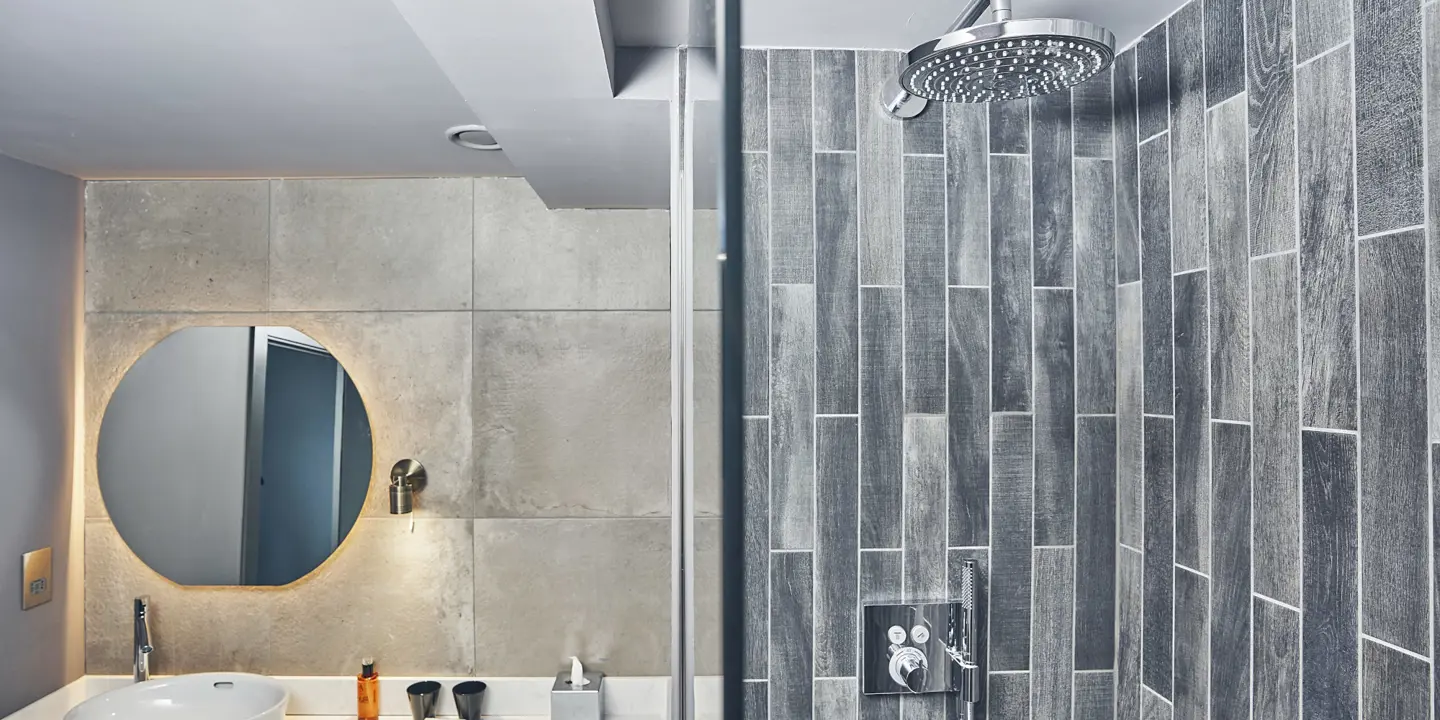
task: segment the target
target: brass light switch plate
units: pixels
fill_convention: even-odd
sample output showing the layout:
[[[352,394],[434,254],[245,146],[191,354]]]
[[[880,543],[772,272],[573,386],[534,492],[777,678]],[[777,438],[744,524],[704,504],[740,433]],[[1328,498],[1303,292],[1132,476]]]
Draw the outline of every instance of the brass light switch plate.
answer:
[[[28,610],[51,601],[53,589],[52,570],[52,551],[49,547],[23,554],[22,610]]]

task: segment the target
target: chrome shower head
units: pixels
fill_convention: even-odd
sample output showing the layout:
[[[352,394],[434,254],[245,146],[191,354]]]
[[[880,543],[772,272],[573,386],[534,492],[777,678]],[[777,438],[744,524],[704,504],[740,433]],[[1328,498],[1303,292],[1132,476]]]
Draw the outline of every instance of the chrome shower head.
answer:
[[[911,94],[931,100],[950,102],[996,102],[1056,92],[1084,81],[1107,68],[1113,60],[1114,37],[1108,30],[1084,21],[1064,19],[1028,19],[997,22],[956,31],[919,46],[908,54],[909,63],[900,76],[900,86]]]
[[[975,0],[947,34],[910,50],[905,68],[886,90],[885,108],[897,117],[908,118],[919,114],[928,99],[946,102],[997,102],[1056,92],[1085,81],[1109,67],[1114,57],[1114,35],[1103,27],[1085,21],[1066,19],[1010,19],[1009,0],[994,0],[994,23],[970,26],[980,14],[974,10],[991,4],[986,0]]]

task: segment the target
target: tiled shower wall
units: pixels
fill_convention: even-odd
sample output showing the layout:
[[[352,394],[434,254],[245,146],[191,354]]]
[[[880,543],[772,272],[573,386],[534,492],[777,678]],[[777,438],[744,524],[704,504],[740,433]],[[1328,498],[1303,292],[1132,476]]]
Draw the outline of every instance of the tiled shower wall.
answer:
[[[1440,452],[1440,339],[1428,320],[1440,313],[1440,233],[1440,3],[1410,0],[1210,0],[1193,0],[1120,57],[1114,73],[1117,187],[1119,447],[1117,719],[1143,718],[1426,718],[1434,713],[1434,477]]]
[[[237,670],[277,674],[344,674],[372,654],[386,675],[548,676],[573,654],[614,675],[663,675],[669,673],[670,509],[670,217],[667,211],[550,211],[519,178],[397,180],[150,181],[89,183],[86,193],[86,359],[85,622],[87,667],[91,673],[127,673],[131,662],[130,597],[151,595],[158,673]],[[144,351],[176,328],[213,325],[291,325],[323,342],[347,368],[366,402],[375,441],[374,481],[364,514],[333,558],[308,577],[286,588],[180,588],[155,574],[126,548],[106,513],[93,461],[103,408],[124,372]],[[426,464],[431,485],[417,500],[416,523],[387,515],[385,495],[390,465],[407,456]],[[703,560],[718,553],[712,436],[697,429],[701,495],[697,545]],[[718,673],[716,562],[700,564],[700,673]],[[698,362],[697,419],[715,424],[714,363]],[[697,359],[716,356],[714,322],[699,322]],[[715,315],[715,282],[697,294],[696,307]]]
[[[861,697],[858,684],[859,608],[864,603],[947,599],[957,591],[959,563],[972,557],[988,568],[989,718],[1109,718],[1113,685],[1116,447],[1114,189],[1109,74],[1072,92],[1000,106],[933,105],[922,117],[903,123],[880,113],[880,87],[900,69],[898,53],[776,49],[745,52],[746,384],[746,719],[946,718],[945,696]]]

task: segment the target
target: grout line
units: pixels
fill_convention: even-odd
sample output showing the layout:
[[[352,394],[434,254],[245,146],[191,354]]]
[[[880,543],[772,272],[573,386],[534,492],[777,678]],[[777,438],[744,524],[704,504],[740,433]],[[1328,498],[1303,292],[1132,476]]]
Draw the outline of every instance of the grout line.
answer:
[[[1414,225],[1386,230],[1366,235],[1357,236],[1357,240],[1366,240],[1420,230],[1425,230],[1427,225],[1423,224]]]
[[[1115,418],[1118,414],[1111,412],[1113,413],[1076,413],[1075,418]]]
[[[854,418],[858,419],[859,415],[858,413],[816,413],[814,417],[818,419],[825,418],[839,419]]]
[[[1307,426],[1301,426],[1301,432],[1315,432],[1356,436],[1358,435],[1358,431],[1354,430],[1330,428],[1311,427]]]
[[[1143,550],[1134,547],[1122,542],[1117,542],[1118,546],[1124,549],[1129,550],[1139,555],[1143,555]]]
[[[1420,660],[1429,664],[1430,660],[1428,657],[1374,637],[1368,634],[1361,633],[1362,639],[1376,644],[1380,646],[1403,654],[1412,658]]]
[[[812,151],[816,154],[855,154],[857,150],[833,149],[821,149],[817,148]],[[817,679],[827,679],[825,678],[814,678]]]
[[[1173,420],[1175,419],[1173,414],[1143,413],[1142,414],[1142,418],[1154,419]]]
[[[858,286],[863,289],[864,288],[876,288],[903,289],[903,285],[894,285],[872,284],[862,284]]]
[[[1251,421],[1243,421],[1226,419],[1216,418],[1211,418],[1209,422],[1224,424],[1248,427],[1251,425]]]
[[[861,548],[859,552],[866,553],[895,552],[903,552],[903,548]]]
[[[1292,611],[1298,614],[1302,614],[1302,611],[1298,608],[1292,605],[1280,601],[1257,592],[1252,592],[1253,596],[1257,599],[1261,600],[1278,607]]]
[[[1295,70],[1299,70],[1326,56],[1331,54],[1351,44],[1351,40],[1347,38],[1346,40],[1319,53],[1305,60],[1299,62],[1295,64]]]
[[[1249,259],[1251,262],[1279,257],[1289,254],[1298,254],[1298,250],[1295,248],[1289,248],[1289,249],[1252,256]]]
[[[1205,272],[1208,270],[1208,266],[1204,267],[1199,267],[1188,270],[1172,272],[1172,277],[1178,277],[1198,273]]]
[[[1210,575],[1185,565],[1183,563],[1175,562],[1175,567],[1207,580],[1210,580]]]
[[[947,285],[947,289],[982,289],[986,290],[991,289],[987,286],[977,285],[952,285]]]
[[[1028,159],[1030,157],[1029,153],[999,152],[992,151],[988,153],[991,156],[1024,158]]]
[[[1114,672],[1114,669],[1110,668],[1103,668],[1099,669],[1084,669],[1072,670],[1073,674],[1097,674]]]
[[[1149,137],[1139,141],[1137,144],[1137,153],[1138,151],[1138,147],[1143,146],[1163,136],[1166,136],[1169,132],[1169,128],[1161,131]]]
[[[742,680],[742,683],[751,684],[757,684],[768,683],[768,679],[753,679],[747,678]]]

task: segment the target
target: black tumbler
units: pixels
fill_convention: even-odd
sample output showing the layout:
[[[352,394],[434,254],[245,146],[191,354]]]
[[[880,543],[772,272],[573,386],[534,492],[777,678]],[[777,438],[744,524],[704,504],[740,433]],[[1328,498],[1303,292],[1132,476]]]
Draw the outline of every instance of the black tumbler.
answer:
[[[479,681],[467,681],[454,685],[453,694],[459,718],[463,720],[481,720],[481,709],[484,692],[487,688],[486,683]]]
[[[413,720],[423,720],[436,717],[436,706],[441,684],[434,681],[422,681],[411,685],[406,689]]]

